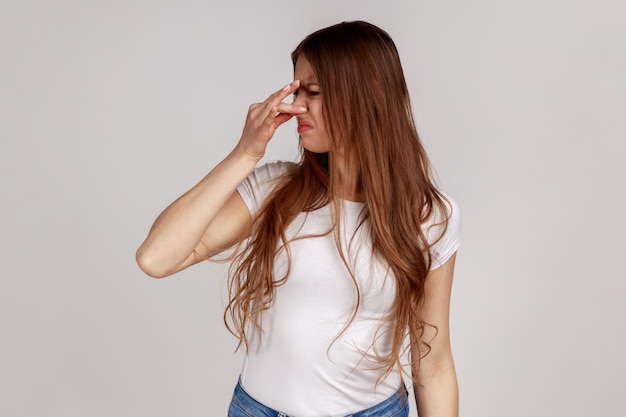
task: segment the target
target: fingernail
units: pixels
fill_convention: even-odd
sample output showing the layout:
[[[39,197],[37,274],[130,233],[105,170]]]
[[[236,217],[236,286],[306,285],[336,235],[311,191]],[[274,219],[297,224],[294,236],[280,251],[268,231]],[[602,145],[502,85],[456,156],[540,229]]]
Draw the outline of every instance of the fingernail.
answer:
[[[290,89],[292,84],[291,82],[290,84],[288,84],[284,87],[283,87],[282,91],[286,91]]]
[[[300,82],[300,80],[295,80],[289,85],[295,86],[299,84]]]
[[[296,107],[296,110],[303,112],[304,112],[308,109],[307,108],[303,106],[300,106]]]

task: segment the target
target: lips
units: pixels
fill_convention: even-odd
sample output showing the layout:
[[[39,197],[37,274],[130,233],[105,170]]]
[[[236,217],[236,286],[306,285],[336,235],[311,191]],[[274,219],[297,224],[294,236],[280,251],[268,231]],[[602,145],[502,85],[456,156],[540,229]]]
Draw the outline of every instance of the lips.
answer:
[[[298,127],[297,131],[301,134],[312,129],[313,127],[305,121],[299,120],[298,123]]]

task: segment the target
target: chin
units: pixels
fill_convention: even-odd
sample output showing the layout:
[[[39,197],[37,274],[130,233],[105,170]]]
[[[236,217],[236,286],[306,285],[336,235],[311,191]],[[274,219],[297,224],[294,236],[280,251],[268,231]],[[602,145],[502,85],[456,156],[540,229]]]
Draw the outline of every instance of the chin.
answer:
[[[302,147],[306,150],[313,153],[319,153],[317,154],[325,153],[329,152],[329,148],[326,144],[321,144],[311,143],[306,140],[303,140],[301,136],[300,138],[300,142]]]

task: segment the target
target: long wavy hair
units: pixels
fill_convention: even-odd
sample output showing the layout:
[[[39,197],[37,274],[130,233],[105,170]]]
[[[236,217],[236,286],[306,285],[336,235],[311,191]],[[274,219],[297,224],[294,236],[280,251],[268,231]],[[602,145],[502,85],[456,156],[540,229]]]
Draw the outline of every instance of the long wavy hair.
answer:
[[[276,287],[285,282],[290,272],[280,277],[274,276],[274,262],[278,251],[284,250],[291,262],[289,243],[284,231],[299,213],[312,211],[331,204],[333,208],[335,239],[345,265],[349,268],[339,244],[340,183],[338,163],[343,163],[341,171],[358,175],[365,203],[361,226],[367,225],[374,255],[387,263],[395,279],[396,294],[390,318],[392,325],[392,341],[390,355],[376,355],[385,376],[396,366],[401,366],[401,359],[405,353],[411,364],[417,364],[431,349],[422,337],[426,323],[419,317],[424,295],[424,283],[431,266],[430,245],[421,226],[436,213],[442,213],[444,222],[448,211],[443,196],[436,188],[431,177],[428,158],[416,131],[408,90],[397,50],[390,36],[384,31],[369,23],[357,21],[341,23],[315,32],[305,38],[291,54],[294,67],[299,57],[306,56],[320,84],[323,117],[330,137],[329,153],[318,154],[302,149],[300,162],[285,174],[254,218],[249,236],[237,252],[230,270],[229,284],[230,298],[225,314],[226,325],[245,348],[249,349],[249,331],[262,332],[262,316],[272,303]],[[411,357],[405,343],[407,335],[414,341],[420,341],[418,357]],[[351,271],[354,282],[358,300],[361,294]]]

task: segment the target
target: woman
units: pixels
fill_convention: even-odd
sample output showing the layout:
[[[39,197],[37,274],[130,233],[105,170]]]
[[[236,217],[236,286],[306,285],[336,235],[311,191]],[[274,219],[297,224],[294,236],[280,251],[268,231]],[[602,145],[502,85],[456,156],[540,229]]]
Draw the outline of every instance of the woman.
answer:
[[[405,365],[409,363],[419,414],[423,417],[458,415],[457,381],[449,341],[448,318],[451,286],[460,227],[459,211],[455,203],[435,188],[430,176],[428,159],[415,131],[408,92],[397,51],[388,33],[366,22],[346,22],[309,34],[292,53],[295,80],[260,103],[251,105],[241,138],[233,151],[194,187],[168,207],[157,219],[136,257],[142,270],[154,277],[165,277],[236,246],[229,278],[230,299],[225,316],[229,329],[237,336],[247,353],[228,416],[406,416],[408,408],[402,377]],[[275,162],[256,167],[276,129],[293,117],[297,118],[302,157],[299,163]],[[293,93],[293,103],[284,102]]]

